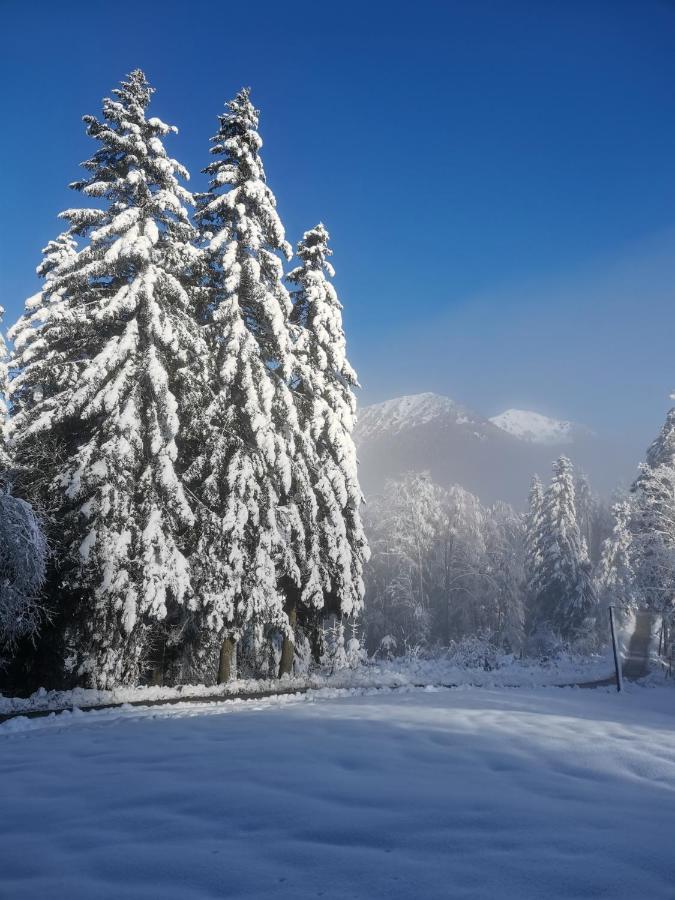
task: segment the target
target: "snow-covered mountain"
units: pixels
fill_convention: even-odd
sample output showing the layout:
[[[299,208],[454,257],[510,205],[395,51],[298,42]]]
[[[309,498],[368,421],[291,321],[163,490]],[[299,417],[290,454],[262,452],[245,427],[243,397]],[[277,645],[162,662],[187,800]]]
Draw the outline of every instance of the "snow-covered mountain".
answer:
[[[553,460],[563,452],[587,472],[600,490],[609,492],[619,479],[627,474],[604,464],[611,455],[590,430],[570,422],[558,421],[531,411],[509,410],[491,420],[446,397],[431,393],[424,393],[392,399],[360,409],[355,436],[358,450],[361,483],[366,495],[379,491],[387,478],[399,476],[407,471],[427,470],[441,484],[457,483],[476,494],[485,502],[505,500],[523,508],[531,476],[536,472],[547,481]]]
[[[483,421],[450,398],[429,392],[396,398],[366,407],[359,412],[358,435],[360,442],[386,434],[395,434],[435,422],[452,422],[459,426],[469,426]]]
[[[558,420],[530,410],[509,409],[498,415],[491,417],[490,421],[499,428],[517,438],[537,444],[550,445],[561,445],[573,443],[577,437],[582,435],[591,437],[590,430],[573,422]]]

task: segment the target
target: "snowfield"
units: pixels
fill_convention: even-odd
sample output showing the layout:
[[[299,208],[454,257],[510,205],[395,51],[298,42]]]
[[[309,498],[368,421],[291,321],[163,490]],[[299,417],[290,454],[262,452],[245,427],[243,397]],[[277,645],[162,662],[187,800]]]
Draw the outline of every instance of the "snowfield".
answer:
[[[575,898],[669,898],[675,896],[675,688],[632,687],[620,696],[609,689],[487,688],[318,691],[304,696],[202,706],[114,710],[8,721],[0,727],[0,896],[18,900],[56,898],[71,900],[205,900],[209,898],[486,898],[504,900]]]

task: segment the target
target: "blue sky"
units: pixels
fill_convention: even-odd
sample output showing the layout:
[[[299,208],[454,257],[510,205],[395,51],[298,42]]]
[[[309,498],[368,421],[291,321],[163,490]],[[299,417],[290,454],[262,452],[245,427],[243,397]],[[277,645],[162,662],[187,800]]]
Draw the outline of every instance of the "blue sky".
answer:
[[[352,3],[241,4],[194,2],[0,2],[3,196],[0,237],[1,297],[10,321],[37,286],[34,271],[41,247],[58,232],[57,212],[79,202],[67,186],[93,148],[81,125],[81,114],[100,112],[100,100],[130,68],[142,67],[157,89],[151,111],[181,128],[169,151],[189,167],[194,190],[206,184],[199,170],[208,162],[208,142],[225,99],[247,83],[260,110],[266,169],[291,241],[320,219],[331,231],[352,359],[360,371],[364,402],[424,389],[446,393],[490,416],[511,404],[568,417],[644,445],[661,424],[675,380],[675,4],[653,0],[576,0]]]

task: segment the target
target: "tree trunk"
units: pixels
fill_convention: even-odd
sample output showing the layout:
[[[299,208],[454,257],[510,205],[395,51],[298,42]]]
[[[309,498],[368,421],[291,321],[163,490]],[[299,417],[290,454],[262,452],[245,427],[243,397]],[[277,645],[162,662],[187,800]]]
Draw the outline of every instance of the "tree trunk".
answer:
[[[323,620],[322,616],[317,615],[311,629],[311,642],[312,658],[317,665],[321,664],[321,659],[324,652],[324,637]]]
[[[154,686],[164,686],[165,666],[166,644],[166,636],[164,633],[160,633],[161,649],[161,655],[153,662],[150,677],[150,684]]]
[[[227,635],[223,640],[221,645],[219,663],[218,676],[217,680],[219,684],[226,683],[236,677],[236,643],[234,639],[231,635]]]
[[[289,609],[288,614],[291,636],[284,634],[279,670],[279,678],[286,674],[292,675],[293,671],[294,654],[295,650],[294,635],[297,622],[297,608],[294,603]]]

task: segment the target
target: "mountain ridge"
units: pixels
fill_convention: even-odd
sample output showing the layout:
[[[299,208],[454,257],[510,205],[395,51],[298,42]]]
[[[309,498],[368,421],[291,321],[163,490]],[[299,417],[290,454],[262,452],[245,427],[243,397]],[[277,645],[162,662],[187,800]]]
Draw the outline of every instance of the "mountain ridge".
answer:
[[[549,417],[529,410],[510,410],[489,419],[448,397],[430,392],[424,392],[395,398],[360,408],[354,436],[359,459],[361,483],[366,496],[380,491],[387,479],[398,477],[409,471],[428,471],[433,479],[443,485],[458,484],[480,497],[483,502],[507,501],[520,508],[524,507],[531,478],[536,472],[546,481],[555,457],[563,453],[570,456],[575,466],[586,471],[605,493],[611,491],[619,479],[599,463],[607,457],[608,450],[594,432],[582,425]]]

